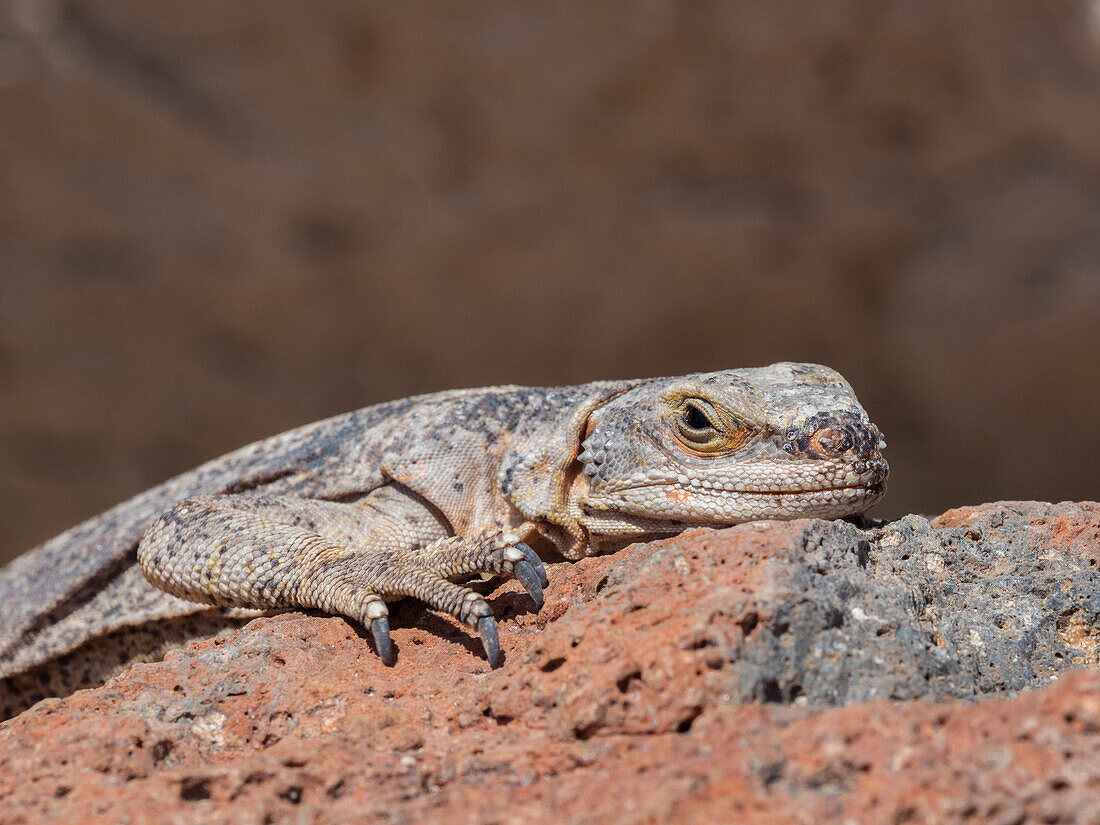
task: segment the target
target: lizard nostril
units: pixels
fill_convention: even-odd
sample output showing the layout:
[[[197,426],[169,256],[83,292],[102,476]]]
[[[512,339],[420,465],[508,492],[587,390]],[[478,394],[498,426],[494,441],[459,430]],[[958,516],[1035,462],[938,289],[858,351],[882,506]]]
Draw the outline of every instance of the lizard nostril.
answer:
[[[851,435],[844,428],[830,427],[825,427],[815,432],[811,439],[811,446],[815,451],[826,454],[837,455],[849,449],[852,445]]]

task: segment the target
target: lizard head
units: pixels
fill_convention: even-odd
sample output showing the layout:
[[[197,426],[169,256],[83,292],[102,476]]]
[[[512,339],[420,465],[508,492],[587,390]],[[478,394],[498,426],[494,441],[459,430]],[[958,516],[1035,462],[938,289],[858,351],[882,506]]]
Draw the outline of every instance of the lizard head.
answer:
[[[781,363],[761,368],[733,370],[646,382],[620,395],[590,414],[579,455],[580,470],[571,490],[572,511],[592,538],[675,532],[690,524],[728,525],[756,519],[833,518],[863,512],[882,497],[889,468],[880,451],[887,445],[843,377],[830,368],[811,364]]]

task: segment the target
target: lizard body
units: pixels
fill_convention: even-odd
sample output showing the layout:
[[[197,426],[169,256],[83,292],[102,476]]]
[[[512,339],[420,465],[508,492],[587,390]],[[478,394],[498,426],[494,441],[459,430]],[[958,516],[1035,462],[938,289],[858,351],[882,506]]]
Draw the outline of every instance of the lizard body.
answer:
[[[766,367],[657,379],[602,382],[559,388],[498,387],[437,393],[365,408],[255,443],[160,485],[34,549],[0,571],[0,719],[45,695],[60,695],[103,679],[127,664],[242,621],[241,610],[310,607],[350,616],[370,628],[380,656],[391,662],[386,601],[416,597],[477,629],[493,667],[501,659],[491,609],[477,593],[455,582],[485,572],[518,578],[540,607],[545,568],[529,544],[572,560],[697,525],[723,526],[758,518],[837,517],[862,512],[882,496],[888,471],[880,435],[839,373],[818,365],[782,363]]]

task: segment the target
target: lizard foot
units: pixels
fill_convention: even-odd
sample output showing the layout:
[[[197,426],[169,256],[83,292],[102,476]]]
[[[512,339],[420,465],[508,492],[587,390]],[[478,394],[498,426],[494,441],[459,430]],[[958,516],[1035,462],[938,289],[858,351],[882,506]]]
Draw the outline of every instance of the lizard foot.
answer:
[[[543,589],[548,583],[544,565],[532,549],[522,542],[510,543],[498,537],[471,539],[460,537],[447,537],[434,542],[422,550],[407,552],[395,559],[394,582],[383,590],[383,595],[415,597],[434,608],[450,615],[478,632],[491,667],[500,667],[502,660],[497,630],[491,607],[480,594],[466,586],[454,583],[452,579],[483,573],[507,576],[518,580],[530,596],[537,610],[543,606]],[[388,632],[375,632],[376,646],[380,654],[389,648]]]

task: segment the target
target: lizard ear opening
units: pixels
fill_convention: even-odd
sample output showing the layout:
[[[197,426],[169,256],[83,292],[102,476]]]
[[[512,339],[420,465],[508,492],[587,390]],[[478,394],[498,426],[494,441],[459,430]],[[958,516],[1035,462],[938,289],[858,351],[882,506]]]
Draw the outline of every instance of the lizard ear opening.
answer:
[[[612,400],[637,386],[636,381],[580,386],[579,397],[564,399],[553,420],[534,416],[519,425],[501,465],[500,482],[502,493],[523,516],[533,522],[541,533],[554,541],[560,553],[567,558],[577,559],[587,554],[588,536],[572,503],[571,491],[574,483],[582,474],[583,464],[578,460],[584,442],[594,431],[596,423],[592,415]]]
[[[595,428],[595,423],[590,412],[587,417],[583,432],[578,443],[577,452],[579,454],[583,448],[583,445],[593,433]]]

